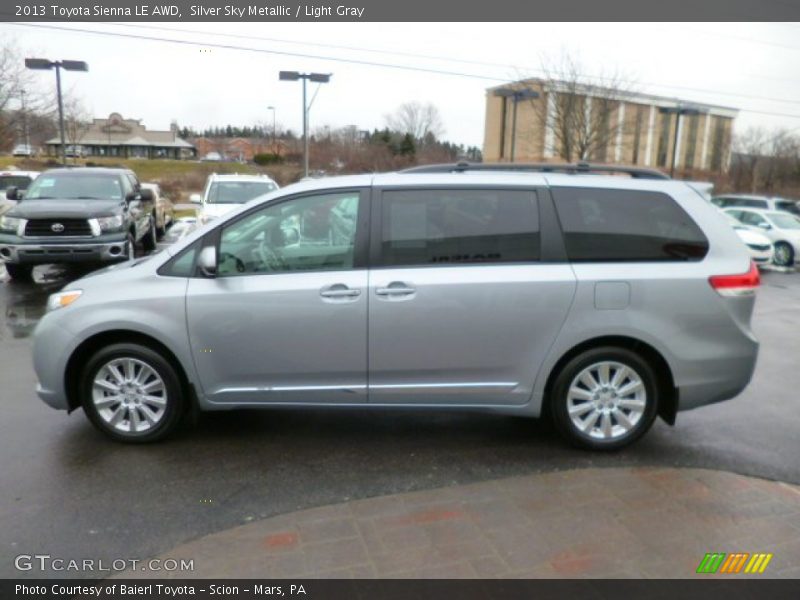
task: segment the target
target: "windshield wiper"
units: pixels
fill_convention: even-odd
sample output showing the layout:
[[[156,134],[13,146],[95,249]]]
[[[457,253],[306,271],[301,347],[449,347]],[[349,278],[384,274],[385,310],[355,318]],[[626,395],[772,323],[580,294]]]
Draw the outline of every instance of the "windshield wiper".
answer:
[[[105,199],[103,198],[93,196],[80,196],[76,197],[71,197],[67,199],[95,199],[93,200]]]

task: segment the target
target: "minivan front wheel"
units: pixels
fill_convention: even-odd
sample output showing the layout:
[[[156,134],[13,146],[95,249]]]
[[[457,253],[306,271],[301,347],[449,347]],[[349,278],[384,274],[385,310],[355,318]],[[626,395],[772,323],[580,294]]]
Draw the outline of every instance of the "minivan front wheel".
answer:
[[[648,363],[637,354],[624,348],[604,347],[586,351],[569,361],[558,375],[552,390],[551,405],[554,422],[562,435],[571,443],[583,448],[597,450],[612,450],[621,448],[635,441],[647,432],[656,417],[658,401],[658,387],[655,373]]]
[[[107,346],[99,350],[88,362],[84,370],[80,384],[80,397],[83,408],[91,422],[105,434],[118,441],[138,443],[155,441],[166,437],[177,427],[184,411],[184,405],[179,378],[173,367],[162,355],[147,347],[137,344],[121,343]]]

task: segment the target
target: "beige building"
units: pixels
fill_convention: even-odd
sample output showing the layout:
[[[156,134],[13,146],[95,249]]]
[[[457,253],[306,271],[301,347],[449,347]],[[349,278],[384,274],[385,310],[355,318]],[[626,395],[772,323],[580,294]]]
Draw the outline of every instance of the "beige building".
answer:
[[[579,84],[528,79],[509,85],[487,89],[483,157],[485,162],[507,162],[511,160],[511,150],[514,97],[497,95],[512,90],[532,90],[539,93],[539,99],[518,99],[515,151],[515,162],[551,162],[587,160],[670,169],[675,151],[675,169],[726,170],[730,160],[733,122],[738,109],[683,101],[673,98],[615,91],[595,86],[584,86]],[[676,110],[694,109],[698,114],[682,114],[678,122]]]
[[[97,156],[131,158],[166,158],[181,159],[195,157],[195,149],[193,145],[178,136],[177,125],[173,124],[168,131],[147,130],[139,119],[125,119],[118,113],[111,113],[108,118],[97,118],[88,123],[67,123],[65,130],[65,140],[68,152],[78,152],[84,156]],[[59,136],[45,142],[49,155],[59,155],[61,144]]]

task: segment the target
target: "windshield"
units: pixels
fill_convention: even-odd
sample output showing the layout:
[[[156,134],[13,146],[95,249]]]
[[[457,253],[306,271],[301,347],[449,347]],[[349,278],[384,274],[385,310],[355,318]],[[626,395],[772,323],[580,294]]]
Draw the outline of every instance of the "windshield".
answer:
[[[250,181],[231,181],[227,182],[215,182],[211,184],[206,202],[214,204],[238,204],[245,203],[259,196],[275,190],[276,188],[275,184],[267,181],[263,182],[258,181],[254,182]]]
[[[95,175],[79,174],[60,174],[48,175],[44,174],[38,177],[26,192],[25,199],[29,200],[57,198],[62,199],[82,199],[123,200],[123,192],[119,176],[111,174],[99,174]]]
[[[795,230],[800,229],[800,219],[799,219],[791,214],[785,213],[772,212],[767,214],[768,217],[777,228],[784,229],[788,229]]]
[[[32,178],[25,176],[16,176],[18,175],[8,176],[0,176],[0,190],[5,190],[10,187],[15,187],[19,189],[26,189],[31,182]]]

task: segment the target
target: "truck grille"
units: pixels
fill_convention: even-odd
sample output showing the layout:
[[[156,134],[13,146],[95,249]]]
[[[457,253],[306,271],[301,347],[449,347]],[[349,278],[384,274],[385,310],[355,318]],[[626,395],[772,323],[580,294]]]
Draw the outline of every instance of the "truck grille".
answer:
[[[74,219],[67,218],[63,219],[34,219],[27,222],[25,229],[25,236],[30,237],[56,237],[91,236],[92,232],[88,221],[84,219]]]

